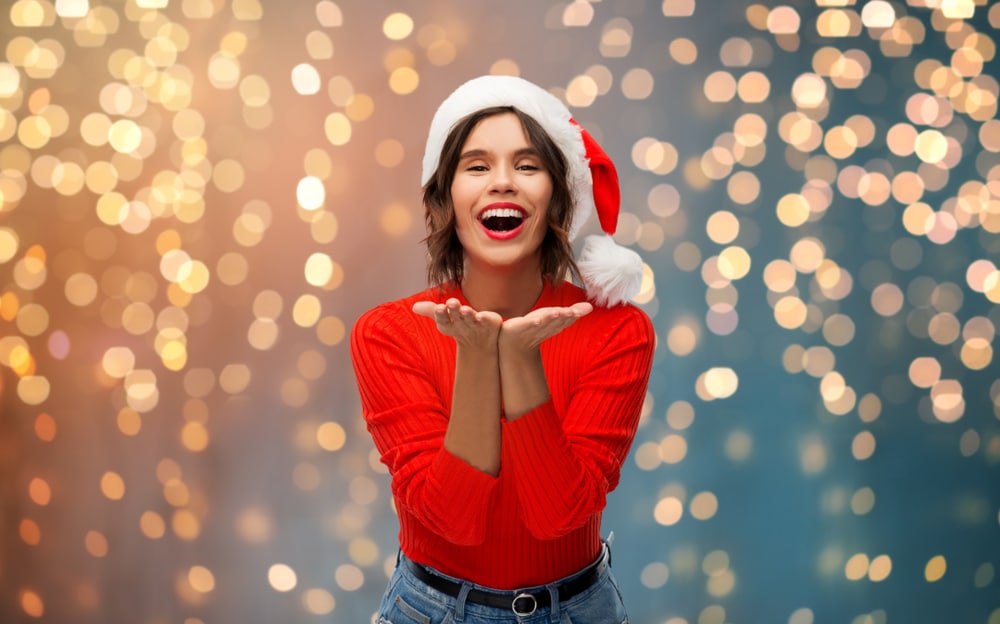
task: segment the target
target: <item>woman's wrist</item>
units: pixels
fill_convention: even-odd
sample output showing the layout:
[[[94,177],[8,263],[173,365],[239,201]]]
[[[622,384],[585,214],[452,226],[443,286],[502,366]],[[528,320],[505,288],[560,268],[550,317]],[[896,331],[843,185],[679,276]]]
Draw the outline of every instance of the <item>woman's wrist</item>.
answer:
[[[502,344],[499,351],[501,386],[505,418],[509,421],[513,421],[548,401],[550,397],[548,386],[545,377],[540,348],[534,347],[525,349],[513,348],[509,345]]]

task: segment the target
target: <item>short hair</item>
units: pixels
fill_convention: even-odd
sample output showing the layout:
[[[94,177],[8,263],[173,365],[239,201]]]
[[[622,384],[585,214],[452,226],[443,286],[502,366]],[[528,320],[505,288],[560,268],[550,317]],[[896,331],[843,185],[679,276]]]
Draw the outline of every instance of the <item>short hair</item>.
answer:
[[[510,112],[517,116],[530,144],[537,152],[551,179],[552,193],[547,213],[547,229],[540,248],[542,276],[551,283],[557,284],[565,280],[568,272],[573,279],[580,280],[580,272],[575,262],[569,232],[574,206],[568,178],[568,166],[563,154],[538,122],[530,116],[511,106],[496,106],[479,110],[459,120],[449,133],[443,145],[438,166],[422,190],[428,236],[423,240],[427,245],[429,256],[427,275],[429,284],[442,288],[449,283],[460,283],[464,269],[464,250],[457,235],[455,213],[451,189],[463,147],[470,134],[483,119]]]

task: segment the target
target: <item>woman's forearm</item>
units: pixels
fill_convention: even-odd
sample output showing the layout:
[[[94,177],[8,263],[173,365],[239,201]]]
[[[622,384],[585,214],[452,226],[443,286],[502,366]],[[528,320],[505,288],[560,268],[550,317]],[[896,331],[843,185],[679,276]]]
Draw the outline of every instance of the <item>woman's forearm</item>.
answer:
[[[501,341],[499,352],[501,391],[505,419],[509,421],[513,421],[548,401],[550,396],[543,365],[540,349],[535,347],[524,350],[514,348],[510,346],[505,347]]]
[[[568,307],[550,307],[535,309],[523,317],[509,319],[503,323],[498,339],[498,351],[502,398],[506,420],[513,421],[550,400],[550,394],[541,355],[541,346],[544,341],[559,333],[593,310],[592,303],[580,302]]]
[[[479,349],[459,344],[456,357],[456,368],[449,424],[444,439],[444,446],[451,453],[482,472],[495,476],[499,473],[501,448],[500,443],[500,376],[496,349]]]

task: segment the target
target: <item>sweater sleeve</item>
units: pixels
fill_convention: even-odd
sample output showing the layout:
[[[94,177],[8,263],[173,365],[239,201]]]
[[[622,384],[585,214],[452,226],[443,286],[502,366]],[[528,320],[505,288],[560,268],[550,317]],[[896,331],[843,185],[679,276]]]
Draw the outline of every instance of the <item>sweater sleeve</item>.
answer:
[[[554,539],[577,529],[605,507],[607,494],[617,486],[621,467],[626,458],[637,428],[651,368],[655,338],[649,318],[638,309],[632,308],[606,329],[607,333],[592,342],[567,340],[553,346],[545,366],[565,366],[571,361],[582,361],[582,374],[568,387],[565,413],[559,413],[552,399],[512,422],[504,423],[504,467],[513,471],[524,522],[534,536],[540,539]]]
[[[385,304],[363,315],[354,326],[351,337],[351,354],[367,427],[392,478],[392,489],[396,502],[431,531],[456,544],[471,545],[481,543],[485,539],[486,513],[496,485],[495,478],[474,468],[446,450],[443,443],[448,421],[450,382],[446,388],[438,387],[442,373],[453,375],[451,366],[446,366],[447,350],[428,342],[438,338],[418,326],[416,316],[397,305]]]

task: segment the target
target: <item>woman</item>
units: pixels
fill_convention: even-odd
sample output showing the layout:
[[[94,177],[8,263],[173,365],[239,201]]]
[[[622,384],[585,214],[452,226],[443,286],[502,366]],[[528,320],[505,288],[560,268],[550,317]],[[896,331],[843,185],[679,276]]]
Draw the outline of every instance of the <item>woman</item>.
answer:
[[[430,290],[367,311],[353,327],[351,349],[367,427],[392,477],[392,490],[400,523],[400,557],[380,606],[378,622],[559,622],[616,624],[628,621],[601,532],[601,513],[634,437],[651,366],[654,337],[649,317],[627,302],[641,283],[642,260],[611,240],[618,214],[618,180],[610,161],[556,97],[519,77],[483,76],[460,86],[440,107],[432,122],[423,163],[423,184],[428,234]],[[606,235],[590,236],[578,267],[570,242],[595,206]],[[587,291],[565,280],[567,276],[581,279]]]

